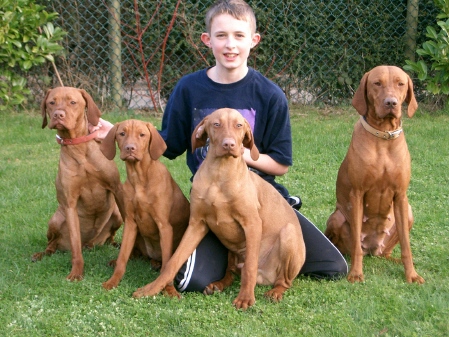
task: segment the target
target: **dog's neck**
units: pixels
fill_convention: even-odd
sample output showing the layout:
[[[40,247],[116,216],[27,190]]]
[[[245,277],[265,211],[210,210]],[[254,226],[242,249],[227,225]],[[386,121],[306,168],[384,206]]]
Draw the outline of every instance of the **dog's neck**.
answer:
[[[379,138],[381,138],[387,140],[391,140],[395,139],[399,137],[403,131],[402,126],[402,121],[400,121],[400,123],[399,127],[394,130],[390,131],[382,131],[375,128],[369,124],[365,117],[366,116],[360,116],[360,121],[364,129],[373,135]]]
[[[222,182],[227,181],[238,181],[240,176],[248,172],[248,168],[242,156],[234,157],[229,155],[217,157],[212,156],[209,149],[208,153],[205,159],[198,170],[197,174],[204,170],[208,172],[206,176],[213,182],[220,181]]]
[[[152,159],[149,155],[142,156],[142,160],[129,161],[125,161],[125,163],[127,174],[127,179],[133,186],[139,184],[143,186],[149,184],[153,184],[152,180],[160,176],[156,171],[158,170],[161,163],[157,161]]]
[[[96,138],[97,134],[97,131],[94,132],[85,136],[74,138],[63,138],[57,134],[56,136],[56,140],[58,144],[63,145],[76,145],[88,142],[89,141]]]
[[[84,143],[96,138],[97,134],[96,131],[90,134],[89,135],[87,124],[87,117],[84,117],[84,121],[82,121],[81,125],[77,125],[76,128],[68,130],[69,129],[63,130],[58,130],[56,136],[56,140],[58,144],[62,145],[76,145]]]

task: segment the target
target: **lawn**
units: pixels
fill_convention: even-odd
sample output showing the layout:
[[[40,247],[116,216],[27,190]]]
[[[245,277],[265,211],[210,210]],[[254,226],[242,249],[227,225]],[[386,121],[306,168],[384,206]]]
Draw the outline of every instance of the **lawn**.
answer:
[[[206,296],[199,293],[186,293],[181,300],[170,299],[161,295],[153,298],[134,299],[130,296],[134,290],[155,279],[158,274],[150,269],[148,261],[130,260],[125,276],[117,289],[106,291],[100,285],[113,274],[106,262],[117,257],[118,249],[105,245],[85,252],[85,279],[79,283],[64,280],[70,270],[70,253],[59,253],[35,263],[31,263],[31,254],[45,249],[47,222],[56,208],[54,181],[58,163],[59,149],[53,130],[41,129],[40,112],[5,115],[0,115],[0,155],[2,162],[0,169],[0,272],[0,336],[306,336],[449,336],[449,249],[447,245],[449,213],[449,150],[448,115],[418,111],[412,119],[404,118],[404,128],[412,158],[412,179],[408,195],[414,211],[415,225],[410,236],[416,270],[427,282],[422,285],[405,283],[403,266],[380,258],[364,258],[365,283],[351,284],[344,279],[333,281],[318,281],[300,276],[285,294],[282,302],[274,304],[264,298],[265,286],[256,286],[256,304],[246,311],[236,311],[231,304],[239,289],[239,281],[222,293]],[[291,193],[300,195],[304,203],[302,212],[322,230],[335,205],[335,182],[337,171],[349,144],[353,126],[358,116],[353,108],[334,110],[304,109],[292,110],[292,129],[294,141],[294,165],[280,181],[288,187]],[[185,157],[172,161],[162,159],[186,195],[190,187],[190,175],[185,164]],[[110,113],[103,116],[113,122],[129,118],[151,120],[159,128],[160,118],[141,115],[121,115]],[[124,165],[117,160],[123,181],[125,177]],[[400,253],[397,247],[393,255],[398,258]]]

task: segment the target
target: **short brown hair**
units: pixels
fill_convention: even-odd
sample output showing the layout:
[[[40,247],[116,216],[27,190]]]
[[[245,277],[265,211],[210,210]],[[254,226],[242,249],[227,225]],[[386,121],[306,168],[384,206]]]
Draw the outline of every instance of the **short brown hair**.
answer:
[[[213,20],[217,15],[224,14],[228,14],[232,16],[236,19],[248,22],[253,33],[257,32],[256,31],[256,18],[253,10],[245,1],[241,0],[220,0],[215,3],[207,10],[205,20],[206,30],[209,34],[211,31],[211,25]]]

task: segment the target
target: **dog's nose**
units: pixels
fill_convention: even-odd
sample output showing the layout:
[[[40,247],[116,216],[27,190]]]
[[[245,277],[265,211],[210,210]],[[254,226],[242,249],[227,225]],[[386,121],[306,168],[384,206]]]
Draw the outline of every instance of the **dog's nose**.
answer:
[[[126,151],[131,152],[136,150],[136,145],[134,144],[129,144],[125,146]]]
[[[65,111],[61,110],[55,110],[53,113],[53,118],[56,119],[64,119],[65,117]]]
[[[223,148],[227,149],[228,150],[233,149],[235,146],[235,140],[231,138],[224,138],[222,144]]]
[[[393,108],[397,106],[398,102],[398,99],[394,97],[387,97],[384,101],[385,106],[389,108]]]

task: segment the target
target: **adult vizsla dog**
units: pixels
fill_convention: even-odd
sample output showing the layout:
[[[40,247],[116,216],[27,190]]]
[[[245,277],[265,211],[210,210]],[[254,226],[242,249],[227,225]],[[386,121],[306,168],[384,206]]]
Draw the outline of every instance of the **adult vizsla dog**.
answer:
[[[191,194],[191,211],[189,225],[180,244],[172,257],[154,282],[134,292],[134,297],[149,296],[159,293],[174,277],[181,266],[188,258],[209,230],[213,231],[218,238],[230,251],[227,273],[223,279],[208,286],[205,292],[210,293],[216,290],[222,290],[233,282],[231,270],[240,271],[241,277],[240,291],[233,303],[237,309],[245,309],[255,303],[254,290],[256,283],[274,286],[264,295],[275,301],[281,300],[285,290],[291,287],[293,279],[297,276],[305,260],[305,247],[299,222],[295,212],[272,186],[248,168],[242,156],[245,147],[250,149],[251,157],[256,161],[259,156],[249,124],[238,111],[231,109],[219,109],[203,119],[194,130],[192,137],[192,150],[204,146],[209,138],[209,148],[206,157],[194,177]]]
[[[189,221],[190,207],[188,201],[165,166],[158,160],[167,148],[165,142],[152,124],[137,120],[127,120],[117,124],[111,129],[102,143],[101,150],[108,159],[112,160],[116,153],[116,140],[120,151],[120,159],[126,162],[127,179],[124,186],[126,214],[125,223],[121,247],[113,275],[109,280],[103,283],[103,287],[108,290],[117,286],[124,274],[128,260],[134,248],[138,249],[142,255],[150,258],[156,270],[160,266],[164,267],[181,240]],[[171,283],[164,287],[169,296],[181,297]]]
[[[364,278],[362,267],[363,256],[368,254],[390,258],[394,247],[399,241],[401,249],[401,256],[407,282],[423,283],[424,279],[416,273],[413,263],[409,234],[413,224],[412,210],[407,197],[407,191],[411,174],[411,160],[402,127],[401,117],[403,101],[408,104],[407,113],[409,117],[413,116],[417,108],[417,104],[413,91],[413,83],[409,76],[399,68],[392,66],[378,66],[364,75],[351,103],[362,117],[355,125],[350,146],[338,172],[336,187],[337,202],[335,211],[328,219],[325,234],[343,254],[351,254],[351,267],[347,279],[351,282],[362,282]]]
[[[49,221],[47,234],[48,244],[45,252],[33,254],[33,261],[39,260],[45,255],[51,255],[57,250],[70,250],[72,255],[72,268],[67,280],[82,280],[84,271],[84,262],[82,254],[82,247],[90,248],[96,245],[101,245],[107,242],[113,243],[115,233],[122,223],[122,218],[118,205],[123,215],[123,190],[117,167],[114,162],[109,161],[100,150],[100,144],[95,141],[96,133],[88,134],[88,123],[94,125],[98,124],[101,113],[91,96],[85,90],[68,87],[58,87],[48,91],[42,102],[41,107],[43,121],[42,128],[48,127],[57,130],[57,142],[61,145],[58,171],[55,184],[57,193],[58,207],[56,211]]]

